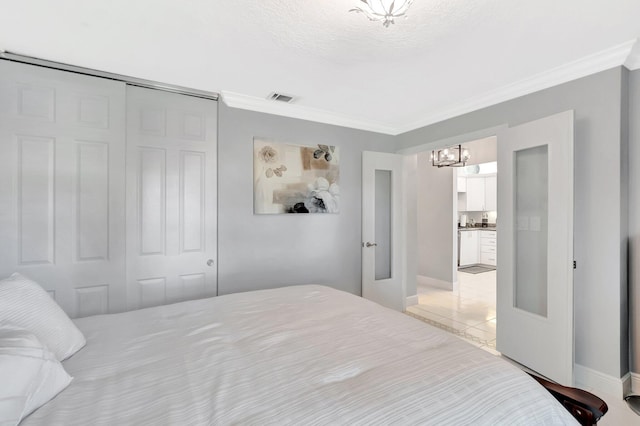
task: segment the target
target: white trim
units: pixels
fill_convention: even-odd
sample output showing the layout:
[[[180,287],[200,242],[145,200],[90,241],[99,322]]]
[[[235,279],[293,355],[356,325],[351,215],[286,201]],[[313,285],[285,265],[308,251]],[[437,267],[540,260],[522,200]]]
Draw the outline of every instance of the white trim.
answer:
[[[623,376],[620,380],[622,381],[622,397],[626,397],[625,396],[630,394],[633,386],[632,377],[630,372],[629,372]]]
[[[632,384],[632,377],[630,373],[625,374],[622,378],[617,378],[578,364],[574,364],[574,382],[576,387],[585,389],[596,394],[599,392],[605,394],[622,398],[630,392]]]
[[[407,307],[419,304],[419,299],[417,294],[415,295],[406,297],[406,307]]]
[[[432,287],[439,288],[452,291],[457,286],[457,282],[450,282],[429,277],[421,275],[417,275],[417,285],[420,285]]]
[[[630,373],[631,389],[631,393],[636,394],[640,394],[640,374],[631,372],[633,373]]]
[[[625,67],[632,71],[640,69],[640,43],[636,43],[632,50],[628,56],[624,64]]]
[[[397,131],[393,126],[381,124],[364,120],[355,119],[335,112],[308,107],[300,105],[283,103],[269,100],[262,98],[226,91],[221,91],[221,97],[225,104],[231,107],[294,118],[335,125],[392,135],[396,135]]]
[[[636,40],[634,39],[566,64],[540,73],[475,97],[466,100],[459,104],[403,126],[396,130],[402,133],[426,126],[513,99],[574,80],[624,64],[631,52]]]

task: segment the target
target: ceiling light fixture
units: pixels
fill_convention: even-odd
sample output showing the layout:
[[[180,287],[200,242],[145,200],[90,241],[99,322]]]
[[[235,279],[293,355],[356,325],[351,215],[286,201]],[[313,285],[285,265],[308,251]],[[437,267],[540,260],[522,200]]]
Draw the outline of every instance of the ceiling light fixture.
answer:
[[[382,21],[384,26],[387,27],[391,24],[394,24],[394,18],[406,17],[406,13],[413,0],[359,0],[365,5],[351,9],[350,12],[354,12],[363,13],[369,20],[378,22]]]
[[[444,167],[461,167],[466,165],[466,163],[471,157],[468,149],[464,148],[460,145],[450,147],[432,151],[430,158],[432,165],[439,168]]]

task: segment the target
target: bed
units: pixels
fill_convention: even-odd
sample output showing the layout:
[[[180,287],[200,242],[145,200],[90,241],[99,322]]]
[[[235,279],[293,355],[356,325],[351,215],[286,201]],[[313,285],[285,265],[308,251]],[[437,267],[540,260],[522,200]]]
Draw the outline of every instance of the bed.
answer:
[[[88,317],[73,321],[86,337],[86,346],[62,364],[73,380],[66,389],[22,421],[21,425],[75,425],[174,424],[178,425],[227,424],[347,424],[351,425],[390,424],[559,425],[576,423],[574,419],[550,393],[515,366],[434,327],[361,298],[325,286],[305,285],[221,296],[117,314]]]

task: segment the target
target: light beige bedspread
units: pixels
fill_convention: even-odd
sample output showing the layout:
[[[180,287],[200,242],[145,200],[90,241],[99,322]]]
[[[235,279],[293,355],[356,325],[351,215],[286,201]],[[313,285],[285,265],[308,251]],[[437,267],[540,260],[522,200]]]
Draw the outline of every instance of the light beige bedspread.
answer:
[[[23,425],[260,425],[390,424],[403,425],[550,425],[575,424],[573,418],[535,381],[507,362],[427,324],[358,297],[323,286],[298,286],[228,295],[118,314],[90,317],[74,321],[87,338],[87,346],[63,364],[74,379],[70,386],[54,399],[23,421]]]

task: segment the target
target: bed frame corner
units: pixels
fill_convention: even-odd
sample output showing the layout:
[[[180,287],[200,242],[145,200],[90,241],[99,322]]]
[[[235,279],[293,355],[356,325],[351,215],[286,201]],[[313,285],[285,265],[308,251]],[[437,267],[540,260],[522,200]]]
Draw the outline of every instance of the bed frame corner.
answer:
[[[578,421],[582,426],[592,426],[596,424],[609,409],[605,401],[593,394],[581,389],[563,386],[552,382],[531,373],[528,374],[549,391]]]

